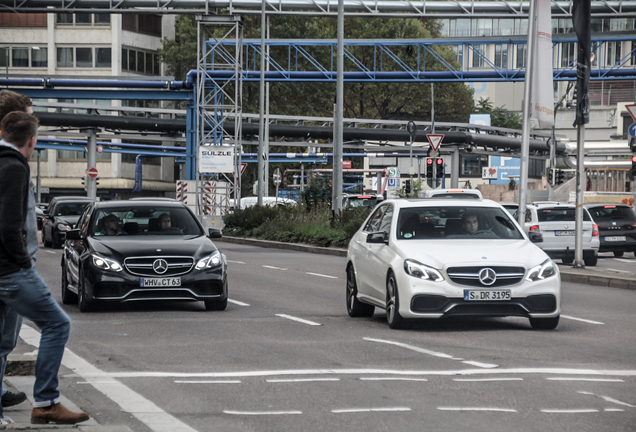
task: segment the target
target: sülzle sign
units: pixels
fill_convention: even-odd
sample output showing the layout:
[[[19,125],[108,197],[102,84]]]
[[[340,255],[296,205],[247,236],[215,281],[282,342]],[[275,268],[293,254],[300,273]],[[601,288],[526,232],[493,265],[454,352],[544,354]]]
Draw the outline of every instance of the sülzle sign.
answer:
[[[199,148],[199,172],[204,173],[234,173],[234,147],[230,146],[203,146]]]

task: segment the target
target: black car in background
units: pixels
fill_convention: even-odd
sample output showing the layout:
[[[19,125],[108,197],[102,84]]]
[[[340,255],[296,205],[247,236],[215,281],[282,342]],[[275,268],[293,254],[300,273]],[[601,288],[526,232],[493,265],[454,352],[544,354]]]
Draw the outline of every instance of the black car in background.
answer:
[[[207,310],[223,310],[227,308],[228,294],[227,267],[226,258],[216,247],[212,239],[221,237],[221,230],[211,229],[206,233],[203,226],[188,207],[177,201],[155,200],[98,201],[89,204],[80,217],[76,228],[67,232],[61,264],[62,268],[62,300],[64,304],[77,302],[81,312],[91,311],[98,303],[112,302],[117,303],[157,300],[168,301],[203,301]]]
[[[73,196],[59,196],[52,199],[45,213],[45,217],[42,224],[42,240],[45,247],[61,247],[64,241],[66,232],[73,228],[83,210],[93,199],[87,197]]]
[[[626,204],[612,203],[586,203],[584,205],[599,228],[600,246],[599,252],[613,252],[615,257],[619,257],[623,256],[625,252],[633,252],[636,256],[636,213],[633,208]]]

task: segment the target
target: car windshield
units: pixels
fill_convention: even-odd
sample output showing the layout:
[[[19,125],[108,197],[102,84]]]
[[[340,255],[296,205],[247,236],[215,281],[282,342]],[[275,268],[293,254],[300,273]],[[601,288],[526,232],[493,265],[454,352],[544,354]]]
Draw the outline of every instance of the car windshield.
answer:
[[[377,204],[378,200],[376,197],[364,196],[359,196],[355,197],[345,197],[343,200],[343,204],[347,207],[355,208],[360,207],[373,207]]]
[[[57,206],[55,213],[55,216],[79,216],[87,205],[89,203],[85,202],[76,203],[74,202],[64,202]]]
[[[399,212],[397,236],[398,240],[431,239],[523,239],[521,232],[517,229],[509,214],[500,208],[486,207],[461,207],[457,206],[447,207],[441,206],[437,207],[427,207],[405,208]]]
[[[635,215],[633,210],[627,207],[617,206],[613,206],[609,205],[611,206],[596,207],[588,209],[592,216],[593,220],[611,220],[616,219],[621,220],[626,219],[631,220],[636,219],[636,215]]]
[[[190,212],[186,208],[172,207],[143,207],[131,210],[130,205],[125,208],[119,208],[99,209],[93,217],[90,232],[93,236],[131,235],[135,236],[162,235],[179,235],[198,236],[204,234]]]
[[[479,195],[468,193],[442,193],[438,194],[435,194],[431,195],[431,198],[440,199],[480,199]]]
[[[554,222],[575,221],[575,208],[571,207],[566,208],[562,207],[552,207],[550,208],[541,208],[537,210],[537,217],[539,222]],[[590,221],[588,213],[583,211],[584,221]]]

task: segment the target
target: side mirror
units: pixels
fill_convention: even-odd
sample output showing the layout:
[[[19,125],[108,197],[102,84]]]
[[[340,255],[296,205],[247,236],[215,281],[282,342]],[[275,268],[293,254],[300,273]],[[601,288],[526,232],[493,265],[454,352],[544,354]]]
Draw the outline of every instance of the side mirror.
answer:
[[[383,243],[388,244],[388,240],[387,236],[385,232],[374,232],[369,234],[368,233],[366,241],[367,243],[378,244]]]
[[[543,238],[542,233],[532,231],[528,233],[528,236],[531,242],[534,243],[539,243],[543,242]]]
[[[65,238],[68,240],[81,240],[82,238],[81,234],[80,233],[80,229],[73,229],[68,231],[67,230]]]
[[[222,233],[220,229],[213,228],[209,228],[208,237],[212,239],[217,238],[222,238]]]

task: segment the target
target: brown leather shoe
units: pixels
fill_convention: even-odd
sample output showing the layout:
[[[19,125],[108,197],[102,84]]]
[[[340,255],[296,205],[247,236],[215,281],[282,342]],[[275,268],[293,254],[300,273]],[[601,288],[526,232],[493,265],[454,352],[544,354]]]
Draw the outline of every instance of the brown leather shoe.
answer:
[[[31,418],[31,424],[46,424],[50,423],[59,424],[74,424],[88,420],[91,417],[85,413],[75,413],[70,411],[60,403],[52,405],[50,409],[46,410],[42,408],[33,408]]]

